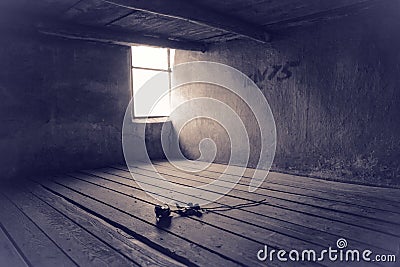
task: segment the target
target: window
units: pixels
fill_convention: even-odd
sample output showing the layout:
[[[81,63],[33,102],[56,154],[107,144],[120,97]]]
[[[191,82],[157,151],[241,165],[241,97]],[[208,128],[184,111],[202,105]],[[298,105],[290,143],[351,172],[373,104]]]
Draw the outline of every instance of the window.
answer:
[[[171,66],[173,65],[174,49],[158,48],[143,46],[134,46],[131,48],[132,56],[132,81],[134,100],[133,106],[135,117],[152,117],[169,116],[170,112],[170,104]]]

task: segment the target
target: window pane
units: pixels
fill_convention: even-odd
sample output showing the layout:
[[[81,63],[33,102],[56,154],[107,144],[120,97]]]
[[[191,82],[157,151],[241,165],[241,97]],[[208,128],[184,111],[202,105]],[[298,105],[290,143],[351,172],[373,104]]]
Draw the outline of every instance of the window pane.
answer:
[[[132,49],[132,65],[138,67],[168,70],[168,56],[166,48],[158,48],[142,46],[133,46]]]
[[[134,99],[134,113],[136,117],[153,116],[169,116],[170,110],[169,87],[169,72],[161,72],[148,70],[134,69],[132,71]]]

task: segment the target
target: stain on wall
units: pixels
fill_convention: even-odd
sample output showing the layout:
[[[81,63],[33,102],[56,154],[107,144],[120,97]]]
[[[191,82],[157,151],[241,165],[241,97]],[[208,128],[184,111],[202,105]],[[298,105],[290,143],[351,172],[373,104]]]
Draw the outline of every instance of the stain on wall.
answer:
[[[277,148],[273,169],[288,172],[330,179],[367,184],[400,187],[400,89],[400,21],[397,16],[400,12],[400,3],[396,1],[384,1],[381,5],[348,17],[276,33],[273,43],[265,45],[247,41],[235,41],[213,46],[207,53],[177,51],[175,60],[177,64],[190,61],[205,60],[223,63],[238,69],[250,77],[258,85],[270,104],[277,126]],[[240,112],[243,119],[250,116],[232,96],[227,96],[224,91],[201,84],[180,89],[178,96],[182,101],[201,95],[224,99],[226,103]],[[198,155],[198,140],[189,138],[194,135],[209,136],[214,127],[203,122],[190,124],[181,134],[181,142],[187,157],[195,159]],[[229,145],[217,139],[217,145],[220,150],[216,161],[224,163],[229,156]],[[258,147],[257,125],[247,122],[246,126],[254,149]],[[250,166],[256,166],[258,157],[255,149],[250,160]]]
[[[1,175],[0,179],[22,177],[43,173],[68,171],[76,169],[98,167],[113,163],[123,162],[121,143],[121,131],[124,112],[131,96],[130,85],[130,73],[129,48],[120,46],[44,37],[39,35],[22,35],[8,31],[0,39],[0,167]]]

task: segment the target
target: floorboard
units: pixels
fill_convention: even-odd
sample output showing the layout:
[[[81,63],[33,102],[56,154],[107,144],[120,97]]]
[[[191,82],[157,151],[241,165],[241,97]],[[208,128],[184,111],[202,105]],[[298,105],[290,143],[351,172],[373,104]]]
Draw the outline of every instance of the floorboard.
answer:
[[[156,250],[146,245],[118,229],[95,217],[85,212],[59,196],[55,195],[41,187],[33,185],[29,188],[33,187],[34,195],[50,205],[55,209],[66,216],[98,238],[104,243],[108,244],[117,251],[130,260],[141,266],[182,266],[184,265],[162,254]]]
[[[211,253],[222,256],[231,261],[242,265],[249,264],[258,264],[257,258],[251,254],[246,252],[257,251],[263,245],[243,236],[239,236],[224,228],[225,224],[218,227],[191,217],[192,218],[179,218],[171,222],[171,226],[159,228],[159,232],[165,233],[166,239],[170,239],[168,235],[173,234],[186,239],[191,245],[200,244]],[[58,179],[57,182],[68,187],[91,196],[101,201],[109,203],[113,206],[150,223],[155,222],[154,215],[154,202],[147,194],[142,191],[132,192],[131,188],[124,192],[118,191],[113,188],[111,183],[108,184],[109,187],[100,187],[93,183],[90,183],[80,180],[81,182],[70,179]],[[173,249],[177,244],[165,244],[166,247]],[[140,194],[136,199],[136,204],[131,196],[134,195]],[[223,242],[227,240],[231,242]],[[208,259],[206,257],[203,261]]]
[[[249,210],[256,211],[260,214],[266,214],[265,206],[271,206],[280,209],[284,212],[286,212],[285,217],[290,221],[290,217],[287,213],[288,211],[292,211],[292,213],[300,213],[303,215],[315,216],[309,221],[318,221],[318,219],[325,219],[337,221],[336,222],[331,230],[337,229],[340,233],[340,230],[347,229],[352,232],[359,233],[363,233],[363,237],[367,242],[384,246],[387,246],[388,242],[392,242],[393,246],[392,250],[397,250],[397,237],[392,237],[392,235],[399,234],[398,227],[395,223],[387,223],[387,224],[366,219],[360,219],[359,217],[333,211],[329,210],[321,209],[294,202],[290,202],[284,199],[277,199],[266,196],[263,197],[267,199],[267,204],[261,206],[248,208]],[[259,196],[255,197],[251,194],[243,194],[243,192],[237,192],[228,194],[223,198],[231,201],[228,203],[224,202],[220,199],[217,203],[221,204],[232,205],[251,201],[255,202],[261,199]],[[122,176],[123,178],[130,179],[130,174],[125,172],[115,171],[114,174],[118,174],[118,177]],[[153,174],[146,172],[149,181],[153,181],[155,185],[158,178],[150,176]],[[382,234],[371,239],[371,236],[368,236],[369,233],[374,234],[379,230],[381,230]],[[182,181],[178,184],[183,185],[191,186],[190,183]],[[136,178],[143,174],[139,172],[135,172]],[[185,189],[181,189],[178,193],[185,194]],[[207,199],[208,195],[206,193],[203,198]],[[319,225],[315,228],[321,229]],[[346,224],[347,228],[343,228]]]
[[[291,183],[299,183],[303,185],[306,185],[311,188],[319,188],[329,192],[332,190],[336,190],[345,193],[349,193],[353,195],[357,195],[364,196],[371,198],[375,198],[383,200],[393,201],[399,204],[400,202],[399,189],[386,188],[354,184],[347,183],[335,181],[331,181],[320,179],[308,177],[289,174],[274,172],[270,172],[271,176],[268,177],[268,179],[275,180],[279,180]],[[214,163],[207,168],[207,170],[202,171],[205,173],[215,172],[219,174],[224,172],[226,169],[226,165]],[[247,168],[244,175],[244,178],[249,178],[254,170],[255,169]],[[169,162],[158,162],[164,165],[171,166],[174,161]],[[187,164],[183,163],[180,160],[179,164],[182,164],[189,168]],[[240,170],[243,167],[235,167]]]
[[[12,239],[3,226],[0,223],[0,262],[2,266],[26,267],[29,266],[25,259],[23,257],[19,252]]]
[[[118,253],[110,246],[97,238],[75,223],[69,218],[60,213],[56,210],[33,195],[25,192],[12,192],[7,196],[42,229],[47,233],[54,242],[68,254],[70,258],[74,260],[79,266],[109,266],[113,264],[117,266],[139,266]]]
[[[72,259],[59,247],[56,244],[47,234],[14,204],[7,198],[0,194],[0,217],[1,223],[14,241],[21,254],[30,266],[38,266],[51,267],[60,265],[65,266],[77,266],[77,263]]]
[[[378,233],[375,231],[364,229],[358,226],[350,225],[340,222],[334,222],[330,220],[316,216],[305,214],[294,210],[290,210],[266,204],[267,205],[250,207],[222,212],[218,212],[223,216],[227,216],[237,220],[245,218],[252,218],[251,222],[262,228],[267,227],[277,233],[281,232],[287,235],[291,235],[296,238],[302,238],[312,242],[308,242],[322,245],[327,243],[326,238],[330,238],[331,243],[341,237],[347,237],[358,236],[354,243],[360,247],[371,246],[381,249],[386,249],[389,251],[396,251],[398,238],[387,234]],[[125,190],[124,185],[131,187],[132,189],[141,190],[127,175],[123,177],[96,171],[97,176],[122,184],[119,189]],[[244,202],[228,195],[216,202],[218,204],[230,206]],[[118,187],[109,183],[98,180],[90,179],[96,183],[106,187],[112,185],[114,189],[118,189]],[[286,229],[279,229],[275,227],[278,225],[286,226]],[[271,218],[279,219],[278,223],[272,223]],[[390,243],[394,245],[391,248],[389,245]],[[285,225],[285,221],[291,223]],[[170,198],[174,198],[172,193]],[[303,226],[299,229],[298,225]],[[309,235],[313,233],[316,235]]]
[[[140,240],[188,266],[205,265],[211,261],[220,264],[229,262],[231,266],[239,265],[225,256],[214,253],[202,245],[191,242],[182,235],[162,229],[157,227],[152,206],[137,206],[134,202],[125,200],[123,196],[116,198],[112,191],[100,188],[77,182],[69,177],[56,178],[57,182],[46,182],[45,187],[67,198],[71,201],[85,208],[95,215],[105,219],[112,220],[114,224],[120,228],[125,230],[136,238]],[[133,212],[126,211],[135,206],[138,208]],[[194,225],[191,227],[201,227],[201,225]]]
[[[337,199],[327,199],[325,194],[315,194],[310,196],[308,191],[306,191],[308,195],[305,194],[303,190],[288,188],[287,186],[271,185],[263,185],[253,194],[261,197],[270,196],[274,196],[279,199],[284,199],[304,204],[338,211],[383,221],[386,222],[400,222],[400,213],[381,209],[374,207],[362,206],[358,205],[358,199],[349,200],[347,202],[339,201]],[[181,183],[189,183],[192,185],[200,185],[209,183],[219,177],[202,176],[180,172],[164,168],[157,168],[157,172],[161,174],[174,179],[174,181],[181,181]],[[247,192],[247,184],[239,183],[232,189],[241,192]],[[151,169],[140,167],[136,167],[134,173],[140,174],[147,173],[151,173]],[[222,187],[231,188],[233,182],[225,181],[221,181]],[[126,171],[128,168],[119,166],[115,168]],[[264,184],[269,184],[269,181],[265,181]],[[392,210],[397,207],[391,206]],[[376,202],[369,201],[368,204]],[[224,179],[230,179],[228,177]]]
[[[375,193],[370,193],[366,195],[358,195],[353,191],[357,191],[356,189],[348,191],[343,190],[343,184],[337,183],[320,185],[315,183],[312,178],[302,177],[296,178],[292,175],[270,172],[265,182],[259,188],[278,190],[290,193],[302,194],[308,196],[313,196],[341,203],[373,208],[393,212],[400,214],[400,204],[395,201],[384,199],[377,197]],[[162,173],[168,172],[166,173],[173,175],[181,175],[182,172],[171,166],[171,164],[162,162],[156,162],[155,165],[157,170]],[[191,173],[192,175],[212,179],[218,178],[221,172],[204,170],[206,171]],[[239,181],[239,184],[249,186],[250,178],[245,176]],[[146,165],[138,166],[136,167],[139,168],[149,169],[150,167]],[[126,169],[126,166],[115,166],[118,168]],[[224,180],[229,182],[229,178]]]
[[[31,178],[15,186],[2,187],[0,194],[0,266],[182,266],[273,266],[365,266],[365,263],[333,262],[327,260],[320,262],[261,262],[257,260],[256,253],[266,245],[271,249],[323,250],[330,246],[335,247],[338,238],[345,238],[353,249],[370,249],[379,254],[400,254],[400,190],[341,183],[272,172],[260,187],[253,193],[247,191],[253,169],[245,169],[245,176],[237,184],[233,183],[234,173],[226,175],[218,184],[205,188],[203,187],[218,178],[226,170],[223,165],[213,164],[201,172],[181,171],[169,163],[160,161],[154,163],[155,171],[152,166],[140,164],[130,167],[132,175],[126,166],[117,165],[95,170],[88,170],[56,176]],[[154,205],[160,203],[139,186],[137,179],[152,186],[151,192],[179,205],[187,205],[181,198],[191,194],[200,200],[208,201],[219,194],[217,190],[232,188],[230,192],[216,201],[203,207],[205,211],[201,215],[182,217],[174,213],[170,220],[158,223],[154,214]],[[179,187],[169,190],[160,179],[160,175]],[[379,264],[375,262],[366,266],[391,266],[389,264]]]

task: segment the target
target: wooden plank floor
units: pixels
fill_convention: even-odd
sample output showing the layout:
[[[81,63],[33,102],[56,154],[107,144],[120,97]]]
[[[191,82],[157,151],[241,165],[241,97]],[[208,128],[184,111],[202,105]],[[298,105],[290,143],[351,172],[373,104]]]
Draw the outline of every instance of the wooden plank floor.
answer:
[[[31,178],[16,185],[2,185],[0,197],[0,266],[200,266],[397,266],[400,259],[400,190],[341,183],[271,172],[266,180],[256,192],[249,193],[247,189],[253,169],[247,169],[244,176],[229,193],[209,206],[231,207],[242,204],[248,204],[239,208],[210,210],[201,216],[180,217],[175,213],[168,224],[157,224],[154,213],[154,205],[158,202],[143,191],[133,179],[126,166],[121,165],[95,170],[86,170],[64,175]],[[312,249],[318,252],[329,247],[336,248],[336,242],[340,237],[348,241],[348,249],[371,250],[374,254],[395,255],[398,263],[334,262],[326,260],[321,262],[281,262],[276,259],[272,262],[262,262],[257,259],[257,252],[266,245],[271,249],[289,251],[294,249],[299,251]],[[173,183],[199,190],[214,190],[198,188],[218,178],[225,169],[225,165],[213,164],[205,171],[196,173],[180,171],[167,162],[154,162],[157,172]],[[148,165],[132,166],[133,175],[157,187],[159,179]],[[163,196],[176,201],[179,193],[185,194],[185,189],[170,191]],[[219,187],[231,187],[232,183],[228,175]]]

